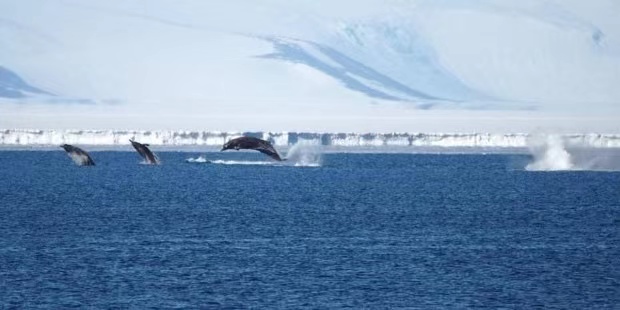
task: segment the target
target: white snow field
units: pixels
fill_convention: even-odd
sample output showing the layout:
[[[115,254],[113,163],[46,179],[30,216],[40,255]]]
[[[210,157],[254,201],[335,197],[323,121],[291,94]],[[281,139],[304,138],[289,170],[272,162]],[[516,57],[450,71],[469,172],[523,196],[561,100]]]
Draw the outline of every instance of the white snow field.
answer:
[[[543,131],[617,133],[620,110],[620,4],[617,0],[533,0],[511,1],[489,0],[385,0],[299,1],[277,0],[247,1],[154,0],[146,1],[97,0],[0,0],[0,128],[201,130],[214,131],[415,132],[522,132]]]

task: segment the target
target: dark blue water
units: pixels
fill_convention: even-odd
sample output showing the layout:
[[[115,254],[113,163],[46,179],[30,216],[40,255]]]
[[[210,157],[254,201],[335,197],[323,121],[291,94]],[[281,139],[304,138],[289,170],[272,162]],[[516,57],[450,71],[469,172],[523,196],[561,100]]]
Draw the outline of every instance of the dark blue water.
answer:
[[[472,308],[616,308],[620,302],[620,172],[523,172],[527,156],[505,155],[325,154],[321,167],[246,165],[192,164],[183,161],[195,154],[170,152],[160,153],[163,166],[143,166],[134,152],[93,152],[96,167],[76,167],[61,150],[53,152],[0,151],[0,308],[236,308]],[[264,160],[258,153],[207,153],[209,159]]]

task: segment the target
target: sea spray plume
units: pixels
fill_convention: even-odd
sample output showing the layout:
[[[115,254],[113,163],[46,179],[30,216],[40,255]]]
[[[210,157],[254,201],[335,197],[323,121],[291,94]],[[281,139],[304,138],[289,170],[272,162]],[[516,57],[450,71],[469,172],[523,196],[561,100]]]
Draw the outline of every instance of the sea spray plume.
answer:
[[[253,137],[249,137],[243,136],[231,140],[225,143],[221,151],[232,149],[238,150],[241,149],[247,149],[256,150],[278,161],[283,161],[283,160],[269,141],[268,141]]]
[[[533,136],[528,139],[528,147],[534,160],[525,167],[526,170],[535,171],[547,171],[570,170],[574,169],[574,166],[572,162],[571,154],[566,150],[563,138],[559,135],[550,134],[548,135],[539,135]]]
[[[65,150],[71,159],[79,166],[93,166],[96,164],[87,152],[77,147],[68,144],[64,144],[59,147],[61,147]]]
[[[316,167],[321,166],[322,160],[321,146],[316,143],[312,141],[307,141],[301,140],[291,147],[287,153],[287,161],[295,166],[299,166]]]
[[[620,171],[620,148],[616,147],[602,147],[594,145],[587,140],[577,139],[569,139],[575,135],[563,136],[550,134],[548,135],[537,135],[533,136],[528,139],[528,146],[533,159],[524,169],[534,171],[559,171],[563,170],[580,171]]]
[[[146,164],[154,165],[158,165],[160,162],[157,156],[148,148],[149,144],[142,144],[134,140],[130,139],[129,140],[132,145],[136,150],[144,159]]]
[[[570,150],[571,152],[572,160],[576,168],[580,170],[599,171],[620,171],[620,148],[611,148],[607,149],[599,148],[576,148]]]

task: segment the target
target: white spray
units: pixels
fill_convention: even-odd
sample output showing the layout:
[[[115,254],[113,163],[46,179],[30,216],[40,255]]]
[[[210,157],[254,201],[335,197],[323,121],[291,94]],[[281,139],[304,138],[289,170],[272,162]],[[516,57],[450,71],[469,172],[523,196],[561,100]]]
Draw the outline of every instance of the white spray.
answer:
[[[291,147],[288,152],[286,157],[287,163],[293,164],[295,166],[313,167],[317,167],[321,166],[322,156],[321,150],[321,146],[311,141],[301,140]]]
[[[572,170],[575,168],[570,153],[566,150],[564,141],[562,137],[558,135],[546,135],[544,136],[534,136],[528,139],[528,147],[533,157],[533,161],[526,166],[525,170],[536,171],[547,171]]]
[[[205,156],[201,155],[199,157],[195,158],[190,158],[186,159],[186,162],[191,163],[206,163],[210,162]]]

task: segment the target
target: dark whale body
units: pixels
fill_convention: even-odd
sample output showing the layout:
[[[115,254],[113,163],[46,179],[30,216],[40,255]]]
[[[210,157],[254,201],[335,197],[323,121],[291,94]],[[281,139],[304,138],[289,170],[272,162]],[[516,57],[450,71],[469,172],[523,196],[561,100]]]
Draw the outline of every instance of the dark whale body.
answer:
[[[156,165],[159,164],[159,159],[154,154],[148,147],[150,145],[146,144],[142,144],[131,139],[128,141],[130,141],[132,145],[136,150],[144,159],[148,164]]]
[[[224,151],[229,149],[233,149],[237,150],[242,149],[247,149],[256,150],[278,161],[282,161],[283,160],[279,155],[270,142],[258,138],[252,137],[247,137],[243,137],[235,138],[225,143],[221,151]]]
[[[71,145],[65,144],[64,144],[59,147],[61,147],[67,152],[69,156],[77,165],[82,166],[93,166],[96,164],[87,152],[77,147]]]

